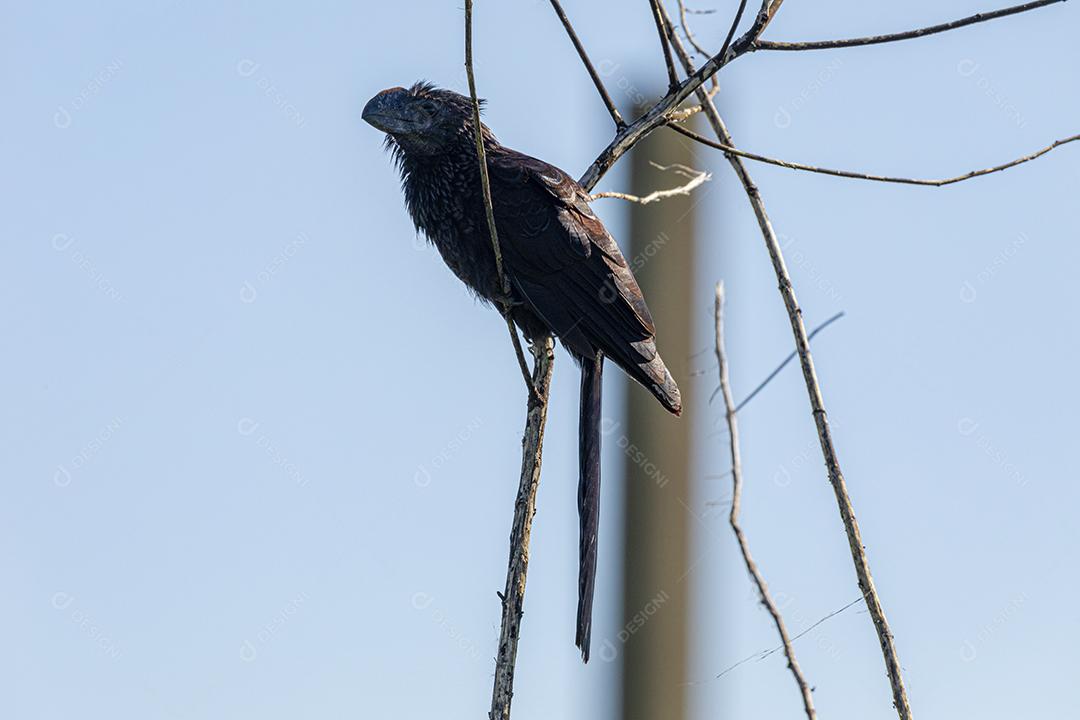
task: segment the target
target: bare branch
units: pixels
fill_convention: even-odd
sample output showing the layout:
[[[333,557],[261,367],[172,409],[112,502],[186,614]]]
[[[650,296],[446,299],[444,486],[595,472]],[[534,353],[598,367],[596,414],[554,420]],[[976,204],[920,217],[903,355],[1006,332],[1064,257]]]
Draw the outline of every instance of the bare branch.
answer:
[[[679,80],[672,57],[669,42],[667,36],[661,17],[659,5],[660,0],[649,0],[656,27],[663,53],[667,70],[669,83],[669,89],[673,89],[678,86]]]
[[[529,546],[541,468],[543,439],[548,404],[547,399],[552,375],[554,348],[552,338],[536,339],[531,348],[535,363],[530,383],[540,390],[537,394],[529,396],[526,425],[523,440],[523,453],[519,487],[515,502],[513,522],[510,535],[510,550],[505,590],[501,596],[502,604],[500,635],[489,720],[509,720],[529,557]]]
[[[533,344],[534,366],[531,377],[529,373],[511,315],[508,282],[504,270],[493,210],[485,150],[482,135],[472,56],[472,0],[465,0],[465,61],[472,106],[474,131],[487,223],[493,247],[502,296],[502,309],[526,384],[529,389],[521,471],[511,534],[506,586],[502,598],[501,628],[489,720],[509,720],[528,562],[528,551],[541,465],[543,437],[553,363],[553,342],[550,337],[536,339]]]
[[[760,601],[766,608],[771,616],[780,638],[789,667],[799,689],[808,720],[815,720],[816,716],[810,688],[797,661],[784,620],[771,596],[764,578],[752,557],[747,540],[739,522],[739,514],[743,479],[742,475],[736,409],[730,385],[728,364],[725,351],[723,325],[724,287],[722,282],[716,285],[715,308],[716,356],[718,361],[720,383],[725,403],[733,481],[732,502],[729,517],[729,522],[740,548],[746,568],[756,587]]]
[[[466,0],[465,11],[465,64],[472,105],[473,128],[480,172],[482,192],[487,222],[494,253],[497,273],[500,283],[500,290],[503,297],[500,302],[501,312],[506,322],[520,370],[530,394],[535,395],[538,391],[531,381],[528,367],[512,317],[510,298],[510,286],[503,267],[501,251],[494,217],[487,163],[481,128],[480,112],[473,67],[472,46],[472,0]]]
[[[702,144],[718,149],[728,154],[790,169],[816,173],[839,177],[879,182],[923,186],[941,187],[1005,170],[1034,160],[1065,144],[1080,140],[1080,134],[1060,139],[1035,152],[996,166],[972,171],[958,176],[940,179],[921,179],[875,175],[858,172],[825,168],[782,160],[745,151],[712,140],[686,128],[673,124],[669,126],[680,133]]]
[[[788,42],[758,41],[753,44],[751,50],[797,51],[842,48],[886,43],[922,37],[952,30],[966,26],[1036,9],[1067,0],[1038,0],[996,11],[977,14],[958,20],[914,30],[892,34],[837,40],[802,42]]]
[[[682,63],[689,76],[670,91],[634,122],[619,130],[613,139],[578,180],[585,190],[591,190],[616,161],[658,126],[666,123],[669,113],[700,88],[702,84],[729,62],[749,52],[765,26],[773,18],[766,11],[758,15],[753,25],[728,48],[724,54],[714,55],[698,69],[694,71],[692,61]],[[674,47],[678,38],[662,4],[659,8],[666,26],[668,37]]]
[[[622,129],[626,124],[612,100],[571,23],[558,0],[549,0],[552,6],[564,27],[594,84],[617,128]]]
[[[725,56],[730,46],[739,25],[741,21],[747,4],[747,0],[741,0],[738,8],[720,51],[718,54],[721,58]],[[768,0],[763,0],[763,11],[767,4]]]
[[[678,174],[688,178],[688,182],[683,185],[671,189],[654,191],[645,196],[639,196],[631,194],[611,191],[592,194],[589,201],[604,198],[620,199],[645,205],[653,202],[672,197],[689,195],[693,190],[712,178],[708,172],[695,170],[682,164],[662,165],[651,162],[654,168],[665,171],[672,170]]]
[[[728,154],[727,158],[743,186],[757,218],[778,283],[791,326],[829,479],[837,501],[860,587],[876,629],[893,695],[893,703],[901,720],[913,720],[892,633],[874,585],[857,521],[840,466],[831,433],[802,315],[776,234],[766,211],[760,192],[749,175],[741,159],[733,154]],[[697,94],[720,143],[730,146],[734,143],[716,108],[702,90]],[[676,35],[671,35],[673,47],[685,67],[691,66],[693,62]]]

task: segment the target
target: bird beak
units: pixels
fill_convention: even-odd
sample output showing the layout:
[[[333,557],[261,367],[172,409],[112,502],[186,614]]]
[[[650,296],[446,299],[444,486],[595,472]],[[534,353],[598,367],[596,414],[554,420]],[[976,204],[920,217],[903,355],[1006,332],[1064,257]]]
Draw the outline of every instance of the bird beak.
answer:
[[[407,132],[413,124],[408,117],[408,102],[409,94],[404,88],[396,87],[382,91],[369,100],[362,112],[362,119],[377,129],[390,134]]]

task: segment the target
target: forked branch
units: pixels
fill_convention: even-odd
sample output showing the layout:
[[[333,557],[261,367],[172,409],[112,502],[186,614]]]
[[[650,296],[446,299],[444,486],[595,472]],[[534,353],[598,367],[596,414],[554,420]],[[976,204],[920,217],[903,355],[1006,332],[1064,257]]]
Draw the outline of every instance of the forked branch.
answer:
[[[666,94],[642,115],[631,123],[619,128],[615,136],[578,180],[586,190],[591,190],[616,161],[657,127],[668,122],[672,113],[705,82],[731,61],[756,50],[803,50],[871,44],[907,39],[954,29],[996,18],[1032,10],[1064,0],[1039,0],[1001,10],[980,14],[944,24],[897,34],[847,40],[804,43],[776,43],[760,40],[761,35],[777,13],[783,0],[764,0],[754,22],[748,30],[695,70],[692,61],[682,64],[688,76]],[[674,49],[677,37],[667,13],[660,4],[668,39]],[[740,11],[746,3],[740,1]]]

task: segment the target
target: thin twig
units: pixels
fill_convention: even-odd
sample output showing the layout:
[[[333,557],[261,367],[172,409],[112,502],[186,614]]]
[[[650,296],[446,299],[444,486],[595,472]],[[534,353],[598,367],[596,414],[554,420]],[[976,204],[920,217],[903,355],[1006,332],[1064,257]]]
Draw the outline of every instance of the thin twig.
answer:
[[[472,46],[472,0],[466,0],[465,9],[465,64],[472,105],[473,127],[479,166],[483,199],[488,227],[494,253],[497,275],[500,284],[501,302],[501,311],[507,325],[522,376],[531,395],[536,395],[537,389],[531,381],[528,367],[512,316],[510,299],[510,284],[504,270],[494,215],[486,156],[481,127],[480,112],[473,67]]]
[[[684,165],[679,164],[669,165],[662,165],[650,162],[652,166],[662,171],[673,170],[678,174],[689,178],[688,183],[671,189],[654,191],[645,196],[639,196],[627,193],[611,191],[595,193],[590,196],[590,200],[609,198],[619,199],[644,205],[671,197],[688,195],[695,189],[712,178],[708,172],[695,170]]]
[[[797,51],[842,48],[886,43],[922,37],[952,30],[962,27],[1028,11],[1066,0],[1037,0],[1031,2],[991,12],[980,13],[954,21],[909,31],[890,34],[847,39],[805,42],[790,42],[758,41],[753,44],[751,50]]]
[[[821,448],[847,537],[860,589],[864,595],[877,632],[893,694],[894,705],[901,720],[913,720],[893,636],[875,587],[855,514],[839,463],[832,437],[802,315],[784,259],[780,244],[767,213],[760,193],[739,157],[728,153],[728,159],[742,184],[757,218],[776,277],[793,332]],[[702,92],[698,92],[699,99],[705,108],[705,113],[720,142],[729,146],[734,144],[721,117],[710,99]],[[692,65],[692,60],[676,35],[672,35],[673,48],[686,68]]]
[[[738,8],[720,51],[718,54],[721,57],[725,57],[740,23],[747,4],[747,0],[741,0]]]
[[[592,63],[585,49],[558,0],[549,0],[552,6],[564,27],[601,98],[618,129],[624,128],[626,124],[606,89],[600,77]]]
[[[740,411],[759,393],[786,367],[789,362],[797,357],[797,352],[793,351],[752,391],[736,406],[736,412]],[[830,325],[844,316],[845,312],[838,312],[818,326],[808,334],[807,341],[812,341],[816,335]]]
[[[996,166],[972,171],[957,176],[940,179],[921,179],[878,175],[819,167],[774,158],[741,150],[713,140],[676,124],[670,124],[671,128],[691,139],[729,154],[789,169],[810,172],[832,176],[878,182],[924,186],[941,187],[1005,170],[1034,160],[1065,144],[1080,140],[1080,134],[1060,139],[1035,152]]]
[[[703,108],[700,104],[695,104],[687,107],[672,111],[669,115],[669,122],[675,123],[684,121],[701,112]],[[708,96],[713,99],[720,90],[719,84],[714,82],[708,91]],[[712,79],[715,81],[715,75]]]
[[[780,645],[767,650],[760,651],[741,660],[728,667],[717,675],[714,679],[719,679],[747,662],[754,659],[763,660],[779,651],[784,649],[784,645]],[[828,614],[791,638],[792,643],[798,640],[826,621],[842,613],[864,599],[859,597],[839,609]]]
[[[678,86],[679,80],[672,57],[669,43],[665,29],[661,17],[659,5],[660,0],[649,0],[656,27],[663,53],[668,76],[669,85],[669,89],[673,89]]]
[[[755,583],[761,601],[771,616],[781,640],[789,667],[801,694],[805,712],[809,720],[815,720],[816,716],[810,687],[805,678],[797,660],[784,620],[771,596],[763,576],[752,557],[747,540],[739,522],[739,514],[743,479],[742,475],[736,409],[730,385],[729,370],[725,352],[723,327],[724,287],[722,282],[716,285],[715,311],[716,355],[719,367],[719,378],[726,409],[733,482],[733,488],[729,522],[738,542],[746,568]]]
[[[536,340],[531,347],[534,361],[531,383],[539,389],[538,394],[529,396],[526,425],[523,440],[523,453],[519,487],[515,501],[513,522],[510,535],[510,550],[505,589],[501,597],[501,623],[491,706],[488,720],[509,720],[529,557],[529,547],[532,523],[536,510],[536,500],[542,460],[542,448],[548,404],[547,400],[552,374],[554,351],[553,340],[549,337]]]
[[[784,360],[767,375],[765,379],[754,388],[736,407],[736,412],[740,411],[776,377],[791,361],[797,357],[797,352],[793,351],[784,358]],[[808,334],[808,340],[813,341],[816,335],[833,323],[844,316],[845,312],[841,311],[835,314],[819,325]],[[721,392],[719,385],[710,396],[709,400],[710,404]],[[708,371],[695,371],[691,376],[704,375]]]

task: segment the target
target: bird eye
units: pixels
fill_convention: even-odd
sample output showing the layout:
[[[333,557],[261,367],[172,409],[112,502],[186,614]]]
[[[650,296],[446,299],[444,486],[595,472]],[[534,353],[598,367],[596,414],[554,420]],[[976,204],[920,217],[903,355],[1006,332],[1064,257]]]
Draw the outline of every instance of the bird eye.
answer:
[[[421,108],[425,113],[429,115],[433,115],[437,113],[439,107],[437,103],[431,100],[427,100],[422,103]]]

